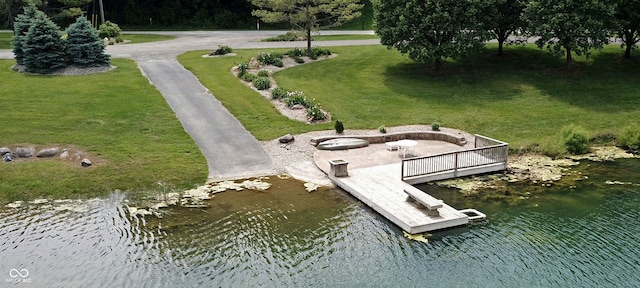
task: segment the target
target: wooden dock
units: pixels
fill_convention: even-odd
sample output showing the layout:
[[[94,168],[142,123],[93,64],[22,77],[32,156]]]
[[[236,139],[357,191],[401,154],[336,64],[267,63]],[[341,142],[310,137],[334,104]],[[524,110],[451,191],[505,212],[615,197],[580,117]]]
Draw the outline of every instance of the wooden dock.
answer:
[[[403,191],[413,187],[401,179],[401,163],[396,163],[349,170],[347,177],[337,177],[329,173],[329,178],[338,186],[345,190],[407,232],[412,234],[421,233],[463,225],[469,222],[468,216],[445,204],[438,210],[439,216],[428,216],[425,208],[420,209],[415,203],[407,201],[407,194]],[[425,193],[426,197],[435,198]]]
[[[417,146],[413,152],[414,157],[405,158],[403,154],[389,150],[386,144],[372,144],[368,147],[356,149],[333,151],[315,151],[313,160],[319,168],[326,173],[335,184],[351,194],[383,216],[407,232],[413,234],[448,228],[467,224],[470,220],[467,214],[443,203],[410,185],[438,180],[503,170],[507,168],[508,152],[508,144],[485,136],[475,135],[472,143],[456,144],[449,141],[425,140],[417,140]],[[406,201],[410,193],[413,201]],[[476,210],[478,218],[483,215]]]

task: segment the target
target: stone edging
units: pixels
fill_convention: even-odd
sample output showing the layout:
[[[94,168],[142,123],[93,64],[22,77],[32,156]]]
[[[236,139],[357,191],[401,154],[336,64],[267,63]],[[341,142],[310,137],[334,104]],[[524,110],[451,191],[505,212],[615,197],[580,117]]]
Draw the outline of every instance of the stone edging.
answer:
[[[440,131],[411,131],[409,132],[400,132],[383,134],[369,135],[342,135],[320,136],[311,138],[310,142],[312,146],[317,146],[319,143],[327,140],[343,138],[357,138],[367,140],[372,144],[377,144],[405,139],[422,140],[433,140],[444,141],[458,145],[463,146],[467,143],[467,139],[462,136]]]

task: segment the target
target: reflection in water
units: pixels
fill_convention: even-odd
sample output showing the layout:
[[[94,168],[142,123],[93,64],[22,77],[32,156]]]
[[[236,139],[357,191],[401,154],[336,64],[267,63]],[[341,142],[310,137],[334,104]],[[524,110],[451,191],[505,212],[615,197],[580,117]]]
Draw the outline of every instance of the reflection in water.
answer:
[[[68,203],[47,203],[0,209],[0,274],[0,286],[65,287],[204,287],[393,286],[421,286],[426,283],[435,286],[528,286],[541,287],[630,286],[640,283],[637,239],[639,234],[640,185],[605,185],[606,180],[640,183],[640,165],[637,160],[626,160],[613,163],[594,163],[582,173],[593,173],[575,189],[552,187],[544,191],[532,190],[528,198],[517,201],[483,200],[462,197],[454,191],[429,186],[423,187],[457,208],[473,207],[487,214],[488,221],[435,233],[428,243],[410,241],[392,224],[341,191],[330,189],[308,193],[297,181],[272,179],[273,187],[265,192],[248,191],[217,194],[209,209],[170,208],[163,219],[132,217],[127,212],[125,194],[112,194],[109,198]],[[12,270],[28,269],[27,277],[9,275]],[[513,185],[513,195],[528,187]]]

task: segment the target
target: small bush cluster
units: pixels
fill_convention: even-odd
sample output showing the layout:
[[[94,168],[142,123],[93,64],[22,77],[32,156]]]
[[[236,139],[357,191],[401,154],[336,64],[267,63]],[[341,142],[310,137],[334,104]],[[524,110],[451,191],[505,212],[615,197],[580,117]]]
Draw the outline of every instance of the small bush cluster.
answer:
[[[309,121],[319,121],[327,119],[327,115],[322,110],[321,106],[313,101],[308,101],[303,92],[297,91],[290,92],[283,88],[277,87],[272,92],[272,99],[280,99],[290,108],[296,105],[300,105],[306,108],[307,117]]]
[[[264,77],[256,76],[256,77],[252,82],[254,87],[259,90],[265,90],[270,88],[271,86],[271,82],[269,78],[268,77]]]
[[[248,82],[253,82],[258,76],[254,74],[250,73],[245,73],[240,77],[243,81]]]
[[[258,54],[257,59],[261,64],[266,65],[271,65],[279,67],[283,67],[284,65],[283,61],[282,60],[284,56],[284,55],[280,53],[270,52],[269,53],[265,52],[262,52]]]
[[[223,45],[219,45],[217,49],[210,53],[210,55],[225,55],[231,53],[233,51],[231,47]]]
[[[378,129],[380,133],[387,133],[387,130],[385,125],[381,125]]]
[[[312,58],[315,59],[320,56],[329,56],[331,55],[331,51],[327,49],[321,48],[317,46],[316,46],[312,48]]]
[[[433,122],[431,125],[433,131],[438,131],[440,130],[440,126],[439,122]]]
[[[104,24],[100,25],[98,30],[98,34],[100,38],[114,38],[120,36],[121,31],[122,32],[120,27],[116,24],[109,21],[106,21]]]
[[[561,130],[562,141],[565,147],[567,152],[577,155],[582,154],[589,152],[589,139],[586,133],[582,128],[572,125],[565,127]]]
[[[260,77],[269,77],[269,72],[266,70],[261,70],[259,71],[258,71],[257,75]]]
[[[322,110],[319,104],[318,105],[317,103],[306,109],[307,114],[307,118],[311,121],[318,121],[325,120],[327,116],[326,115]]]
[[[336,120],[334,126],[334,128],[338,134],[339,134],[343,133],[344,129],[344,126],[342,122],[338,120]]]
[[[268,42],[272,42],[293,41],[301,41],[306,40],[306,33],[303,31],[290,31],[286,33],[279,35],[278,36],[264,39],[264,41]]]
[[[289,92],[287,89],[280,87],[275,87],[271,92],[271,98],[274,99],[283,99],[287,97]]]
[[[245,62],[242,62],[238,64],[238,77],[240,77],[240,78],[246,74],[249,68],[249,63]]]
[[[285,104],[290,108],[293,106],[298,104],[307,107],[311,106],[309,102],[307,100],[303,92],[299,91],[295,91],[293,92],[289,92],[287,96],[284,100]]]
[[[285,53],[294,59],[296,59],[296,62],[300,63],[304,63],[304,61],[302,62],[298,62],[297,58],[304,56],[308,56],[307,49],[305,48],[301,48],[297,47]],[[316,46],[312,48],[311,58],[315,60],[318,57],[323,56],[327,56],[331,55],[331,51],[327,49],[321,48],[317,46]]]
[[[291,57],[296,57],[307,56],[306,49],[305,49],[298,47],[296,47],[291,50],[288,51],[287,54],[288,55]]]
[[[619,145],[626,149],[634,151],[640,151],[640,128],[637,126],[628,126],[623,130],[618,138]]]

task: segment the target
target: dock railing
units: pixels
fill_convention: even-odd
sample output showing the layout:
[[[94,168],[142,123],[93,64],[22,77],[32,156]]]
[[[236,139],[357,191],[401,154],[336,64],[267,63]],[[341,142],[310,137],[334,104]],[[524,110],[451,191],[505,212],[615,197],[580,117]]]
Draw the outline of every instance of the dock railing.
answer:
[[[508,152],[508,143],[475,134],[474,148],[465,150],[434,155],[419,157],[408,158],[402,160],[402,180],[406,180],[412,178],[421,178],[425,181],[436,180],[459,177],[474,174],[503,170],[507,168]],[[429,177],[435,174],[444,175],[439,177],[435,176]],[[467,173],[459,173],[464,169]]]

